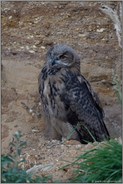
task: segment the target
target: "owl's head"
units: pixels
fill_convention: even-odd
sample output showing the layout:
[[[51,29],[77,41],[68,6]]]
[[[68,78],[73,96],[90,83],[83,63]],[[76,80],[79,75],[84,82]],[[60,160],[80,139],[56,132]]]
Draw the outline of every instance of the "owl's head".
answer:
[[[46,56],[47,58],[48,65],[51,67],[53,66],[53,67],[57,66],[55,67],[71,67],[75,65],[80,65],[80,59],[76,52],[75,51],[75,50],[70,47],[66,45],[60,44],[56,44],[58,45],[55,45],[49,49]]]

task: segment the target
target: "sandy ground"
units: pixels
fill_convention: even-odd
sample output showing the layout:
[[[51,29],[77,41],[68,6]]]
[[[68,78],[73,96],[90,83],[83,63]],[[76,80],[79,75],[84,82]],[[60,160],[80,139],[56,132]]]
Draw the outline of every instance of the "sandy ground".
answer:
[[[117,100],[117,98],[113,88],[112,75],[113,70],[120,78],[121,72],[121,50],[119,47],[115,31],[111,20],[99,10],[100,3],[66,3],[61,2],[57,3],[29,2],[31,3],[23,2],[20,3],[16,2],[11,3],[5,2],[2,5],[2,154],[7,153],[9,150],[8,145],[14,133],[19,130],[23,133],[23,137],[27,142],[27,148],[23,151],[23,155],[27,157],[27,163],[22,166],[29,170],[32,166],[41,164],[46,166],[50,165],[50,170],[42,171],[37,172],[40,175],[47,175],[52,174],[54,180],[59,180],[65,182],[72,176],[72,169],[65,171],[59,170],[60,167],[72,161],[84,151],[94,146],[93,144],[83,145],[76,141],[67,141],[63,144],[57,141],[48,141],[44,134],[45,123],[42,117],[40,101],[38,91],[38,76],[44,62],[45,54],[50,46],[55,43],[66,43],[76,49],[81,58],[81,71],[85,77],[89,80],[92,86],[99,96],[102,102],[105,113],[105,121],[112,138],[121,137],[121,107]],[[117,3],[113,3],[109,6],[118,9]],[[33,113],[29,112],[30,107],[33,111]]]

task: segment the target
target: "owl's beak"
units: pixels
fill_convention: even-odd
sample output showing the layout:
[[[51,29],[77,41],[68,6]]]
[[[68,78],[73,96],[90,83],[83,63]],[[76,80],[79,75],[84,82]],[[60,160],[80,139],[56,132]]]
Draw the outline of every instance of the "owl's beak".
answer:
[[[52,62],[52,66],[53,66],[57,64],[57,65],[60,64],[64,64],[60,61],[62,60],[53,60]]]
[[[52,66],[56,64],[56,61],[54,59],[52,62]]]

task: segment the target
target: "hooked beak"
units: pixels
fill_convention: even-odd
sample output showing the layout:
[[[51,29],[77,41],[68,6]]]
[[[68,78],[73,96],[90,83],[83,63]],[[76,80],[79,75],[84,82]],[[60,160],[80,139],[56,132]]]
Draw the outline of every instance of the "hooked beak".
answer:
[[[52,66],[53,66],[57,63],[56,62],[54,59],[52,62]]]

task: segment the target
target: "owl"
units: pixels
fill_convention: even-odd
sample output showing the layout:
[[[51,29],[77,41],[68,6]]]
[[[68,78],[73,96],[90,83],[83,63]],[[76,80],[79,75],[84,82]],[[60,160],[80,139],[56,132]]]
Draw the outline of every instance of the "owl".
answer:
[[[109,133],[104,122],[104,112],[100,104],[100,101],[97,95],[92,89],[90,84],[80,72],[80,59],[78,55],[74,49],[66,45],[62,44],[56,44],[49,49],[46,55],[46,61],[43,68],[40,73],[38,78],[39,90],[40,97],[43,108],[44,115],[46,123],[46,128],[47,136],[51,139],[57,139],[61,140],[63,138],[73,139],[79,141],[83,144],[88,144],[86,143],[91,142],[97,141],[99,142],[110,138]]]

